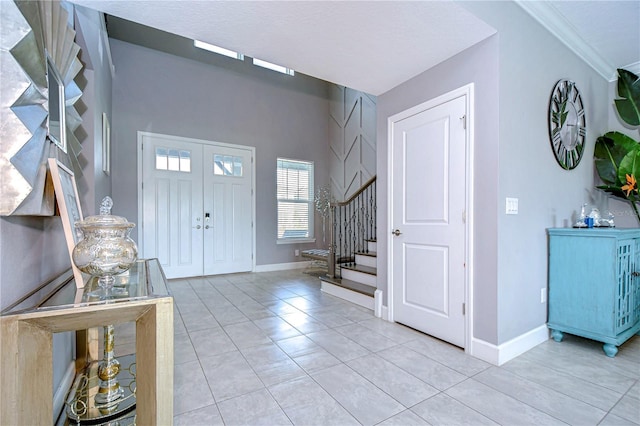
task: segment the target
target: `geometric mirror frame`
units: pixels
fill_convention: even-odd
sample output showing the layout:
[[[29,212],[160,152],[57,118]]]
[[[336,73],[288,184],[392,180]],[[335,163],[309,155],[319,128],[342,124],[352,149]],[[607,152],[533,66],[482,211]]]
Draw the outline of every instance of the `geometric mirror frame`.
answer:
[[[77,179],[82,173],[77,159],[82,146],[73,134],[82,122],[75,105],[83,94],[74,80],[83,67],[78,57],[81,48],[75,42],[76,33],[73,27],[73,17],[59,1],[44,0],[40,1],[16,0],[3,2],[0,24],[0,62],[2,77],[0,92],[0,120],[3,124],[0,131],[0,215],[53,215],[55,210],[53,188],[47,166],[47,158],[55,158],[75,172]],[[72,4],[64,4],[72,9]]]

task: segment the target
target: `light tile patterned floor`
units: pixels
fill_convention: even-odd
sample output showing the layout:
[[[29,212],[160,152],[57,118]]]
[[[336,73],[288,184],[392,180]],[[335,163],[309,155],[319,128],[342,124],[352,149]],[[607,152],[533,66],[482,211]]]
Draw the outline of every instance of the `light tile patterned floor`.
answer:
[[[636,336],[622,346],[616,358],[605,357],[599,343],[571,336],[560,344],[550,340],[500,367],[495,367],[465,354],[462,350],[403,326],[378,319],[369,311],[321,292],[318,279],[298,271],[282,271],[175,280],[169,283],[175,299],[175,362],[174,409],[176,425],[462,425],[490,424],[513,425],[571,424],[576,425],[640,425],[640,336]]]

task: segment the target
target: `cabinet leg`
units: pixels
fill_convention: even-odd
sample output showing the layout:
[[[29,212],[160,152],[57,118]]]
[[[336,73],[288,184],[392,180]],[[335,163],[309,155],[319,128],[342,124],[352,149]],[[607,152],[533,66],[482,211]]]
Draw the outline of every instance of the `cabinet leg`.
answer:
[[[603,350],[608,357],[615,357],[618,352],[618,348],[614,345],[606,343],[603,346]]]
[[[555,342],[560,342],[562,341],[564,336],[562,331],[557,330],[552,330],[551,332],[551,336]]]

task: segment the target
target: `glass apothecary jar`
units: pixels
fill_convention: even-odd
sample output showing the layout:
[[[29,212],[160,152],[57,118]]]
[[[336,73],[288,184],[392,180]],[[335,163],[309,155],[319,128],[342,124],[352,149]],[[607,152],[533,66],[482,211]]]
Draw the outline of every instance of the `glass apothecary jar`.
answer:
[[[128,236],[135,224],[122,217],[110,214],[113,203],[110,197],[105,197],[101,204],[100,215],[91,216],[82,221],[76,223],[76,229],[82,234],[82,238],[74,248],[72,255],[74,264],[82,271],[99,278],[98,283],[103,290],[109,289],[114,283],[114,276],[129,270],[137,258],[137,247],[135,242]]]

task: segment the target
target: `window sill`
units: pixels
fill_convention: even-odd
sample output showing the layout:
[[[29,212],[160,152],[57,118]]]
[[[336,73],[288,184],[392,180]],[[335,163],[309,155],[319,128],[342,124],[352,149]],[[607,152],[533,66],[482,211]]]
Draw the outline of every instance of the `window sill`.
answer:
[[[313,238],[292,238],[288,239],[278,239],[276,243],[279,245],[284,244],[298,244],[311,243],[315,243],[317,239]]]

